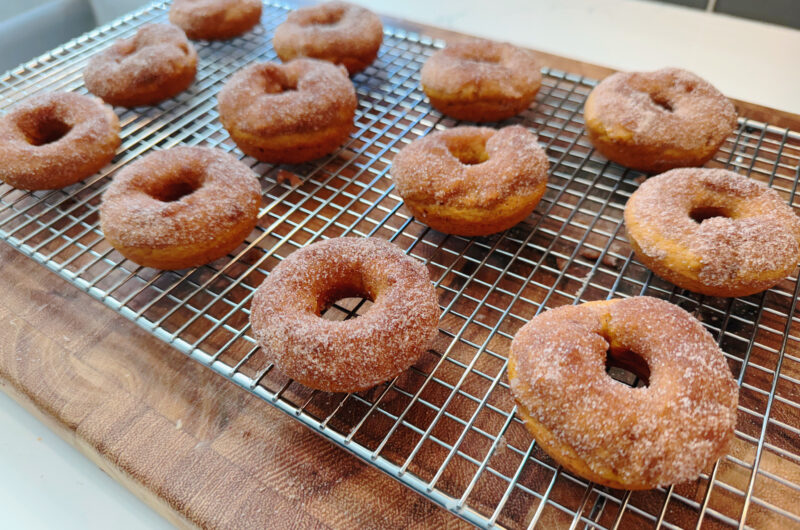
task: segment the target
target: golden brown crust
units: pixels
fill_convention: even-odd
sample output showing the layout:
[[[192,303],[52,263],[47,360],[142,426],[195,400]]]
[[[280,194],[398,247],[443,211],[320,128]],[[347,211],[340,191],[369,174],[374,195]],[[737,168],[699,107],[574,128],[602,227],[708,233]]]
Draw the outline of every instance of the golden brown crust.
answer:
[[[587,134],[597,150],[609,159],[633,169],[650,172],[659,172],[678,167],[699,166],[709,160],[735,128],[737,115],[733,104],[708,82],[690,72],[675,68],[665,68],[651,72],[616,73],[603,80],[590,94],[585,104],[584,112]]]
[[[634,297],[562,307],[542,313],[520,329],[513,340],[509,362],[509,381],[526,425],[544,450],[569,470],[594,482],[615,488],[646,489],[693,480],[726,451],[735,429],[738,389],[722,354],[714,340],[698,321],[677,306],[650,297]],[[614,357],[631,351],[643,358],[650,370],[648,387],[632,388],[613,380],[605,373],[606,355]]]
[[[625,207],[624,218],[629,239],[638,259],[659,276],[685,289],[712,296],[744,296],[768,289],[793,272],[800,258],[800,219],[775,191],[751,179],[726,170],[697,168],[683,168],[669,171],[649,179],[632,195]]]
[[[309,387],[330,392],[351,392],[363,390],[390,379],[409,367],[429,348],[438,331],[439,305],[425,266],[404,254],[400,249],[388,242],[377,238],[338,238],[315,243],[293,253],[275,268],[256,291],[251,308],[252,328],[266,356],[288,376]],[[331,321],[319,317],[334,301],[351,296],[370,298],[374,303],[362,316],[344,321]]]
[[[84,81],[88,90],[110,104],[131,107],[141,105],[152,105],[176,95],[190,86],[196,76],[197,53],[180,28],[169,24],[150,24],[142,27],[132,38],[116,40],[112,46],[92,57],[84,71]]]
[[[297,163],[313,159],[333,151],[345,141],[352,129],[357,102],[354,88],[344,69],[327,62],[311,59],[298,59],[282,65],[277,63],[255,63],[237,72],[225,85],[218,95],[220,120],[240,149],[245,153],[261,161]]]
[[[517,404],[518,408],[517,412],[524,422],[526,427],[541,448],[562,466],[576,475],[586,478],[597,484],[618,489],[650,489],[650,487],[644,487],[638,488],[628,483],[621,482],[616,473],[611,468],[604,468],[602,472],[596,472],[588,466],[568,444],[561,443],[549,429],[539,421],[518,401]],[[508,370],[508,378],[516,377],[515,365],[510,359]]]
[[[141,265],[167,270],[199,266],[224,256],[237,247],[256,225],[261,199],[260,184],[251,169],[232,156],[218,149],[180,146],[146,155],[117,173],[103,196],[100,211],[100,222],[106,240],[127,258]]]
[[[223,40],[232,38],[247,32],[259,23],[262,10],[261,0],[175,0],[170,8],[169,21],[183,29],[190,39]]]
[[[426,61],[421,72],[421,84],[433,107],[445,114],[458,119],[480,122],[501,120],[519,114],[533,102],[541,84],[540,66],[532,52],[504,43],[480,40],[467,40],[448,44],[446,48],[435,53]]]
[[[64,92],[38,94],[26,99],[0,118],[0,179],[14,187],[31,190],[54,189],[61,188],[79,181],[95,173],[112,160],[120,143],[118,119],[112,108],[96,97]]]
[[[362,7],[348,3],[335,1],[291,11],[288,15],[286,21],[276,28],[272,44],[283,62],[302,57],[310,57],[343,65],[352,74],[361,71],[371,64],[376,58],[383,39],[383,28],[380,18],[374,13]]]
[[[510,126],[497,130],[489,128],[461,126],[444,131],[436,131],[407,145],[394,158],[391,173],[399,194],[403,197],[406,207],[421,221],[441,232],[469,236],[485,235],[501,231],[513,226],[528,216],[535,208],[545,191],[549,166],[545,152],[538,144],[536,135],[521,126]]]

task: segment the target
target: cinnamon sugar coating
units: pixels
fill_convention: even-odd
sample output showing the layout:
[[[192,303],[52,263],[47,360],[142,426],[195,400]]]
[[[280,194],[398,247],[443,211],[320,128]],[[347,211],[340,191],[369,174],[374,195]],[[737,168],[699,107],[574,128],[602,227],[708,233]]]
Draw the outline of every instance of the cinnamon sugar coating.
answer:
[[[793,272],[800,260],[800,219],[775,191],[754,180],[723,169],[683,168],[669,171],[645,181],[626,203],[624,217],[628,236],[639,260],[660,276],[686,289],[713,296],[744,296],[768,289]]]
[[[6,114],[0,118],[0,179],[10,185],[20,189],[36,190],[61,188],[79,181],[95,173],[112,160],[120,143],[118,119],[112,108],[96,97],[64,92],[53,92],[31,96],[15,106]]]
[[[178,94],[190,86],[196,75],[197,53],[180,28],[169,24],[149,24],[144,26],[131,38],[117,40],[107,49],[93,56],[84,71],[84,81],[89,91],[111,104],[129,107],[154,104]]]
[[[433,107],[444,114],[459,119],[479,122],[500,120],[519,114],[533,102],[541,84],[540,66],[533,52],[508,44],[476,39],[450,43],[445,48],[434,53],[426,62],[421,71],[421,84]]]
[[[424,265],[407,256],[393,244],[377,238],[338,238],[319,242],[294,252],[274,269],[257,290],[253,299],[250,319],[254,333],[266,356],[286,375],[309,387],[330,392],[352,392],[366,389],[392,378],[412,365],[430,346],[438,331],[439,308],[436,294]],[[363,315],[344,321],[331,321],[319,317],[334,301],[351,296],[363,296],[375,302]]]
[[[442,232],[463,235],[485,235],[504,230],[518,223],[533,211],[545,191],[549,166],[547,156],[538,143],[537,136],[521,126],[515,125],[496,130],[484,127],[462,126],[447,130],[433,132],[406,145],[394,158],[391,171],[398,193],[403,197],[406,207],[421,221]]]
[[[127,258],[141,265],[163,269],[177,269],[199,266],[226,255],[240,244],[255,226],[261,199],[261,188],[255,173],[247,166],[228,153],[214,148],[180,146],[153,152],[127,166],[117,174],[103,195],[100,210],[100,222],[106,240]]]
[[[360,6],[344,2],[333,1],[314,6],[306,7],[290,12],[285,22],[276,28],[273,40],[273,44],[277,54],[285,62],[301,57],[310,57],[343,65],[351,75],[362,70],[376,59],[383,37],[383,28],[380,18],[374,13]]]
[[[711,84],[691,72],[675,68],[666,68],[650,72],[614,73],[595,87],[587,99],[584,112],[587,134],[597,150],[609,159],[631,168],[643,171],[658,172],[678,167],[699,166],[709,160],[735,128],[737,115],[733,104]]]
[[[297,59],[285,64],[271,63],[256,63],[242,69],[232,76],[220,92],[218,98],[220,120],[242,151],[264,162],[300,162],[316,158],[334,150],[345,141],[353,127],[353,120],[357,103],[354,87],[343,68],[324,61],[312,59]]]
[[[183,29],[187,36],[192,39],[219,40],[229,39],[245,33],[255,26],[260,20],[262,9],[262,0],[174,0],[170,8],[169,17],[170,22]]]
[[[557,308],[540,314],[519,330],[512,343],[509,364],[509,380],[523,419],[544,450],[572,472],[603,485],[628,489],[646,489],[693,480],[726,452],[736,424],[738,389],[721,351],[712,337],[694,317],[675,305],[651,297],[634,297]],[[610,378],[605,372],[606,356],[623,356],[632,351],[646,362],[650,372],[648,387],[633,388]]]

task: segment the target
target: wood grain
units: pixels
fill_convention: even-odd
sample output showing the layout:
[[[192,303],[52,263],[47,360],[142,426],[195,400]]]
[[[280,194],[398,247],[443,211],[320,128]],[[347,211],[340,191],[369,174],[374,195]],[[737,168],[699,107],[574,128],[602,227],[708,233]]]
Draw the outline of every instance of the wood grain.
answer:
[[[3,243],[0,247],[0,320],[6,324],[0,328],[0,387],[62,437],[177,526],[213,528],[294,527],[310,528],[467,527],[465,523],[331,444],[304,427],[171,348]]]

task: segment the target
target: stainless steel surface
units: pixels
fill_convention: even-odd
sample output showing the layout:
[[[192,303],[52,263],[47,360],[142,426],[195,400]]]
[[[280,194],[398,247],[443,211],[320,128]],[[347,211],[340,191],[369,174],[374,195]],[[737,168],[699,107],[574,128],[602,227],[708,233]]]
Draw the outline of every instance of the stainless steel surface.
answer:
[[[123,143],[115,160],[98,174],[63,190],[30,193],[0,185],[0,234],[9,243],[165,341],[475,525],[512,527],[565,525],[608,528],[647,524],[672,528],[689,525],[800,526],[800,420],[800,324],[796,304],[799,288],[796,274],[765,293],[739,299],[706,298],[676,288],[654,276],[633,258],[624,234],[621,210],[642,176],[595,155],[583,131],[582,103],[596,81],[548,68],[535,106],[514,121],[537,131],[551,161],[551,174],[545,197],[529,220],[502,234],[474,239],[441,235],[409,217],[389,178],[391,159],[402,145],[434,129],[452,127],[456,122],[431,110],[419,86],[419,70],[427,57],[444,43],[388,26],[377,63],[353,78],[359,98],[355,133],[338,152],[308,164],[274,167],[240,155],[218,120],[215,95],[232,72],[255,60],[276,60],[270,37],[288,7],[269,3],[257,30],[229,42],[196,43],[200,57],[197,80],[188,91],[155,107],[119,109]],[[732,452],[694,483],[644,492],[624,492],[591,484],[559,468],[532,440],[517,417],[506,379],[507,350],[516,330],[542,310],[566,304],[643,294],[667,299],[694,313],[718,340],[741,387],[738,426]],[[369,391],[349,395],[314,392],[287,379],[265,361],[252,337],[248,322],[251,295],[269,271],[292,251],[322,238],[346,236],[387,238],[429,267],[443,310],[436,347],[406,373]],[[215,146],[238,155],[260,175],[265,199],[258,228],[234,254],[198,269],[161,272],[126,261],[104,241],[96,215],[101,195],[115,172],[144,153],[181,144]],[[166,6],[160,2],[96,30],[0,77],[0,108],[5,109],[33,93],[52,90],[85,91],[80,73],[89,56],[118,38],[132,35],[141,24],[166,19]],[[771,185],[796,208],[800,174],[800,134],[740,118],[740,127],[709,165],[727,167]],[[370,303],[347,299],[331,308],[324,317],[342,319],[364,312]]]

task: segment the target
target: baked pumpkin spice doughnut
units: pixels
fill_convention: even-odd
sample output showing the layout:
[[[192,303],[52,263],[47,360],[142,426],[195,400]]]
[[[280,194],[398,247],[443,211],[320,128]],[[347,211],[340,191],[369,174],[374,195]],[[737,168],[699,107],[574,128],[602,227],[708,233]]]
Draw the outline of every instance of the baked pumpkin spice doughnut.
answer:
[[[262,0],[174,0],[170,8],[169,15],[169,21],[182,29],[190,39],[223,40],[232,38],[247,32],[259,23],[262,11]]]
[[[675,68],[665,68],[651,72],[616,73],[603,80],[592,90],[585,103],[584,116],[588,135],[595,148],[608,159],[633,169],[648,172],[660,172],[679,167],[700,166],[710,159],[736,127],[737,117],[734,105],[712,85],[691,72]]]
[[[441,232],[466,236],[486,235],[502,231],[515,225],[531,214],[546,190],[549,165],[545,152],[539,145],[535,134],[518,124],[497,130],[484,127],[461,126],[431,133],[408,144],[394,158],[391,170],[392,178],[405,205],[418,220]]]
[[[659,276],[685,289],[711,296],[745,296],[766,290],[793,273],[800,259],[800,220],[791,207],[784,202],[776,191],[747,177],[723,169],[681,168],[648,179],[632,195],[625,206],[624,217],[628,238],[638,259]]]
[[[152,105],[174,96],[188,88],[196,76],[197,53],[180,28],[169,24],[149,24],[144,26],[131,38],[117,40],[107,49],[92,56],[83,73],[84,81],[88,90],[110,104],[128,107],[143,105]]]
[[[344,2],[335,1],[298,9],[289,13],[285,22],[277,27],[273,39],[273,45],[279,58],[285,62],[302,57],[314,58],[343,65],[351,75],[363,70],[375,60],[383,40],[383,28],[380,18],[374,13],[363,7]]]
[[[144,266],[168,270],[199,266],[223,257],[240,245],[255,227],[261,200],[261,188],[255,173],[246,165],[228,153],[214,148],[181,146],[150,153],[127,166],[116,175],[103,195],[100,210],[100,224],[106,240],[126,258]]]
[[[738,389],[721,350],[709,332],[690,314],[669,302],[648,297],[635,297],[558,307],[538,315],[517,332],[512,342],[508,368],[509,381],[522,418],[539,446],[564,467],[578,475],[599,484],[615,488],[640,490],[681,483],[695,479],[726,453],[736,425]],[[608,356],[647,379],[647,386],[635,388],[612,379],[605,371]]]
[[[218,95],[219,119],[241,151],[263,162],[280,163],[298,163],[317,158],[333,151],[345,142],[352,130],[357,101],[354,87],[343,67],[313,59],[297,59],[284,64],[267,62],[251,64],[237,72],[228,80]]]
[[[252,302],[250,319],[255,336],[268,359],[289,377],[311,388],[329,392],[352,392],[364,390],[396,376],[413,364],[431,345],[438,332],[439,307],[436,294],[425,266],[405,254],[393,244],[378,238],[358,238],[346,237],[317,242],[294,252],[276,267],[257,289]],[[338,299],[355,296],[371,299],[373,303],[364,314],[344,321],[332,321],[320,317]]]
[[[540,89],[542,77],[538,61],[532,52],[509,44],[476,39],[449,43],[447,47],[434,53],[425,63],[421,71],[421,84],[433,107],[448,116],[458,119],[478,122],[497,121],[517,115],[529,107]]]
[[[95,173],[112,160],[120,143],[119,133],[120,129],[119,121],[112,108],[96,97],[67,92],[52,92],[31,96],[15,106],[6,114],[0,118],[0,180],[16,188],[31,190],[55,189],[64,187],[79,181]]]

